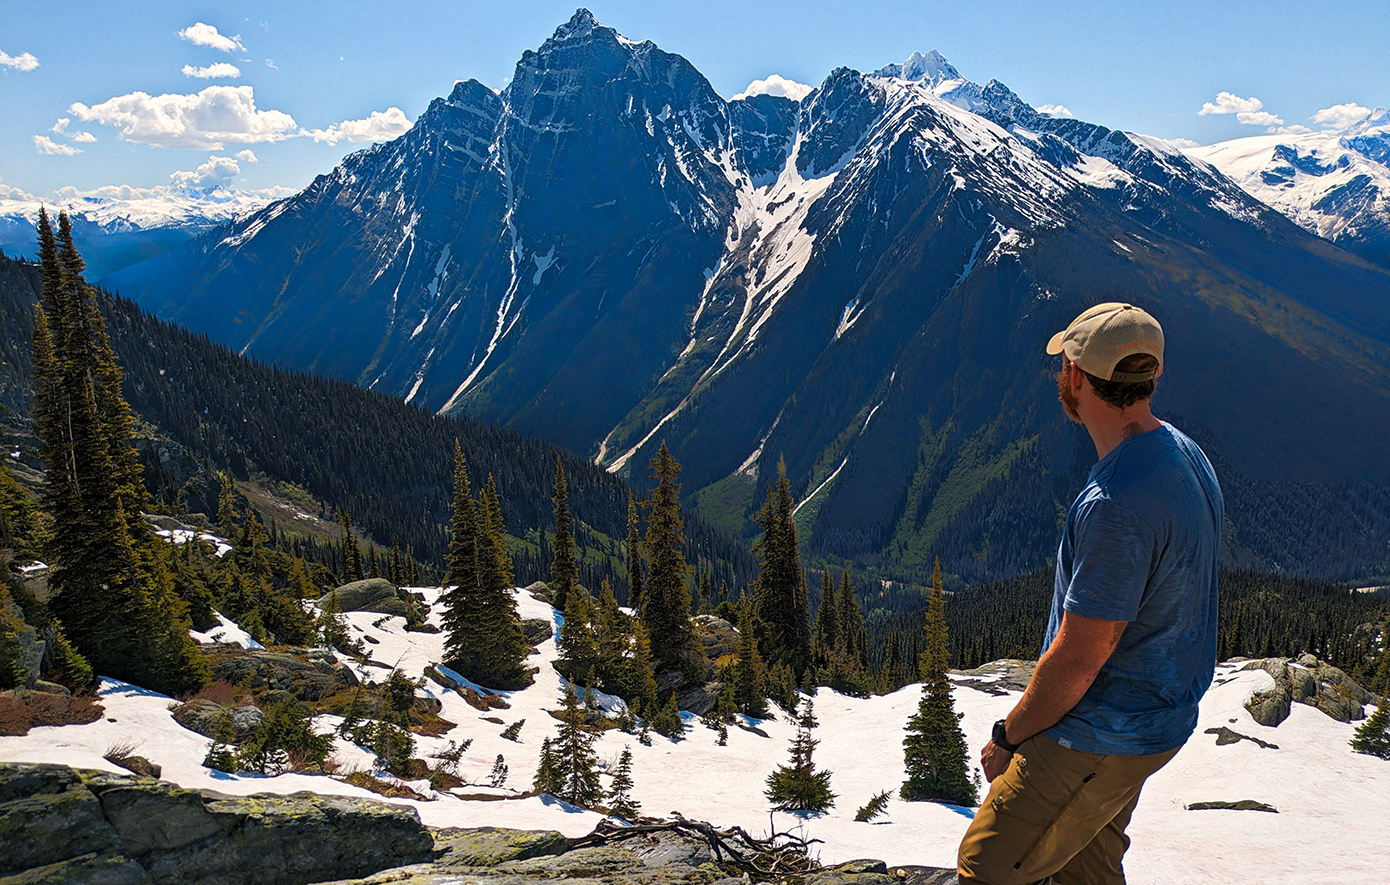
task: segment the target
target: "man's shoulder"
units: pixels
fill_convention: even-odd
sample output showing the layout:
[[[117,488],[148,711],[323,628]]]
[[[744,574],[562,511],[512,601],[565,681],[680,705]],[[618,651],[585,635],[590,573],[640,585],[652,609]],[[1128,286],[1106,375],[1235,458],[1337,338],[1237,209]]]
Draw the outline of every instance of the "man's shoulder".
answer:
[[[1167,512],[1174,508],[1200,507],[1219,497],[1220,493],[1213,468],[1200,447],[1177,428],[1165,423],[1161,428],[1125,441],[1123,449],[1112,453],[1119,456],[1092,477],[1095,490],[1087,489],[1092,497],[1105,499],[1135,511],[1147,518],[1155,518],[1155,511]]]

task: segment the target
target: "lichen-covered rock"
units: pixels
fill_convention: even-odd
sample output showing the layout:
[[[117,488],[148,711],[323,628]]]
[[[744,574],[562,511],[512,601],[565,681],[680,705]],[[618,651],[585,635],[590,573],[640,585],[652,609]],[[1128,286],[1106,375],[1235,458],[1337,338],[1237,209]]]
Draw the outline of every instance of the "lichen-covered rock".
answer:
[[[560,833],[553,831],[530,831],[491,827],[469,829],[450,828],[433,831],[436,863],[446,867],[491,867],[505,862],[560,854],[569,848],[568,840]]]
[[[200,735],[215,738],[224,724],[230,725],[235,739],[239,740],[249,735],[264,719],[264,714],[256,706],[246,705],[231,708],[208,699],[196,699],[173,708],[172,717],[182,726]]]
[[[409,593],[400,593],[395,586],[385,579],[370,578],[339,586],[322,597],[317,603],[320,609],[326,608],[331,598],[336,598],[338,609],[343,612],[356,611],[370,612],[400,616],[412,621],[419,613],[419,606]]]
[[[88,855],[100,867],[107,859],[124,855],[123,847],[115,832],[106,821],[100,804],[76,771],[61,765],[28,765],[0,764],[0,877],[35,868],[48,867]]]
[[[544,619],[521,619],[521,625],[525,641],[529,647],[534,648],[549,639],[554,635],[552,624]]]
[[[1275,683],[1273,689],[1253,694],[1245,703],[1246,708],[1259,724],[1273,727],[1281,723],[1289,714],[1293,702],[1314,706],[1327,715],[1344,723],[1364,719],[1364,706],[1374,700],[1374,696],[1339,669],[1319,660],[1311,654],[1306,654],[1296,660],[1277,658],[1253,660],[1242,666],[1242,671],[1261,669],[1270,674]]]
[[[693,619],[694,634],[701,645],[707,658],[712,661],[729,656],[736,655],[739,639],[737,631],[728,621],[714,616],[704,615]]]
[[[237,685],[245,683],[255,692],[285,691],[305,701],[316,701],[357,685],[358,679],[351,669],[339,663],[329,649],[289,647],[275,651],[259,649],[243,649],[239,646],[222,644],[202,647],[214,679]]]

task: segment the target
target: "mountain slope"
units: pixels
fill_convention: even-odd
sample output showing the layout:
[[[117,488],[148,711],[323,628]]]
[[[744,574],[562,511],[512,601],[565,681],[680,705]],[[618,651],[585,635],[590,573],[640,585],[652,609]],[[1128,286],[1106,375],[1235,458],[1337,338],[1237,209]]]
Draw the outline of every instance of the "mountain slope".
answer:
[[[1390,113],[1382,109],[1345,131],[1253,136],[1201,147],[1184,148],[1185,154],[1211,164],[1259,200],[1283,212],[1306,229],[1382,266],[1390,266]]]
[[[1390,273],[1307,233],[1211,167],[1163,142],[1036,112],[1000,82],[969,83],[938,53],[868,74],[840,68],[801,102],[766,95],[725,103],[685,59],[619,36],[582,9],[536,52],[526,52],[500,95],[470,80],[436,103],[402,139],[354,155],[305,191],[170,255],[162,277],[132,295],[160,312],[270,361],[324,372],[437,411],[474,415],[553,440],[628,475],[666,439],[684,466],[685,493],[712,519],[743,529],[784,459],[811,551],[918,574],[938,554],[970,581],[1032,567],[1052,552],[1057,518],[1094,457],[1054,404],[1046,338],[1095,300],[1126,299],[1150,309],[1169,329],[1170,359],[1157,404],[1225,457],[1237,481],[1390,484],[1379,442],[1390,430]],[[1304,568],[1276,549],[1259,551],[1284,568]],[[1355,569],[1390,567],[1381,551]]]

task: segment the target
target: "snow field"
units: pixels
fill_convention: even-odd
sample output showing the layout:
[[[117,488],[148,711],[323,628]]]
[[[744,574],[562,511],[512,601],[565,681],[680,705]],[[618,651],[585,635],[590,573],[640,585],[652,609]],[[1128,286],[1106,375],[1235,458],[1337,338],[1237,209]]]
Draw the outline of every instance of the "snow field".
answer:
[[[1224,664],[1202,704],[1197,731],[1176,759],[1149,781],[1129,832],[1133,841],[1125,867],[1135,883],[1373,883],[1386,881],[1386,837],[1390,835],[1390,762],[1352,753],[1347,745],[1355,726],[1337,722],[1299,703],[1279,728],[1260,727],[1242,708],[1246,697],[1273,684],[1264,671],[1239,672],[1239,664]],[[634,795],[648,816],[680,814],[765,835],[770,825],[823,841],[816,848],[825,864],[872,856],[894,864],[954,865],[955,849],[971,818],[969,809],[891,799],[886,815],[871,823],[854,822],[854,812],[876,792],[895,789],[905,777],[902,753],[903,724],[915,710],[921,690],[915,684],[883,697],[852,698],[822,688],[816,697],[816,764],[830,770],[837,804],[825,815],[770,814],[763,793],[767,774],[786,761],[794,726],[781,712],[776,720],[751,722],[769,736],[730,726],[727,747],[716,746],[717,734],[687,713],[687,738],[675,743],[653,733],[651,747],[613,729],[595,743],[596,754],[612,769],[625,745],[633,752]],[[555,735],[559,723],[544,711],[558,708],[565,682],[551,665],[558,653],[552,638],[527,663],[540,667],[534,686],[502,694],[511,708],[481,712],[429,680],[422,691],[442,701],[442,717],[459,725],[441,738],[417,736],[417,755],[425,757],[457,740],[474,739],[458,770],[471,785],[429,801],[386,800],[415,807],[428,826],[495,826],[558,830],[572,837],[589,833],[602,817],[548,797],[515,798],[530,787],[543,737]],[[175,724],[167,697],[108,679],[100,687],[108,718],[88,725],[35,729],[26,737],[0,737],[0,760],[54,763],[119,771],[101,755],[125,742],[162,767],[165,780],[235,794],[300,791],[371,797],[368,792],[321,775],[229,775],[200,766],[210,741]],[[394,665],[414,677],[442,657],[444,634],[406,633],[402,618],[369,613],[346,613],[354,635],[375,638],[365,646],[376,666],[353,665],[358,672],[380,681]],[[973,759],[994,721],[1011,709],[1018,693],[999,696],[957,685],[955,702]],[[1281,812],[1185,811],[1183,805],[1201,801],[1241,799],[1265,801]],[[373,755],[338,738],[335,753],[342,771],[371,769]],[[518,589],[518,611],[523,618],[547,618],[557,630],[562,618],[549,606]],[[1218,748],[1206,728],[1224,726],[1280,747],[1271,751],[1248,741]],[[499,752],[511,769],[505,790],[483,787]],[[499,737],[505,726],[525,717],[518,744]],[[337,725],[338,717],[322,716],[315,721],[321,731]],[[435,603],[439,588],[413,588]],[[410,786],[432,796],[423,780]]]

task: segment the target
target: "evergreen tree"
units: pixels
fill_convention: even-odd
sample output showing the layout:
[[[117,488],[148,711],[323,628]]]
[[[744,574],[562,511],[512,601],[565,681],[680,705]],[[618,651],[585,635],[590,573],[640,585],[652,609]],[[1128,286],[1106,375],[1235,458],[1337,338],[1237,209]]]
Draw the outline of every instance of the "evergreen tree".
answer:
[[[810,663],[810,632],[803,573],[801,568],[796,525],[793,517],[794,503],[784,462],[779,459],[777,484],[769,490],[763,506],[754,518],[763,532],[753,548],[760,561],[760,571],[755,584],[754,599],[758,616],[770,629],[770,642],[761,652],[771,664],[784,663],[798,676]]]
[[[1355,752],[1390,759],[1390,707],[1387,703],[1387,695],[1382,695],[1376,710],[1357,730],[1350,746]]]
[[[554,607],[562,612],[567,610],[569,595],[578,584],[578,568],[575,560],[574,543],[571,528],[571,518],[568,507],[568,487],[560,458],[557,454],[553,500],[556,525],[553,546],[550,587]]]
[[[490,773],[488,780],[488,786],[499,789],[503,787],[508,777],[509,771],[508,766],[505,761],[503,754],[498,754]]]
[[[839,603],[839,622],[842,641],[847,652],[857,662],[860,668],[867,670],[869,666],[867,647],[867,635],[858,597],[848,572],[842,575],[838,597]]]
[[[631,775],[632,763],[632,753],[626,746],[619,758],[618,767],[613,777],[608,796],[612,815],[629,822],[636,822],[640,816],[640,805],[631,795],[631,790],[634,785]]]
[[[686,726],[678,706],[674,691],[667,695],[667,701],[651,719],[651,728],[660,734],[674,741],[678,741],[684,738],[686,731]]]
[[[555,748],[550,737],[545,737],[543,740],[537,767],[533,780],[533,790],[551,795],[559,795],[561,788],[561,781],[558,774],[556,754]]]
[[[512,559],[506,543],[506,529],[499,495],[493,475],[489,474],[487,483],[480,500],[478,508],[479,527],[477,531],[479,579],[483,587],[493,594],[509,594],[515,583]]]
[[[856,811],[855,822],[869,822],[885,813],[891,795],[891,791],[883,791],[876,794],[863,806]]]
[[[656,456],[650,462],[651,476],[657,483],[650,500],[644,503],[648,510],[645,547],[650,560],[650,567],[642,597],[641,620],[649,632],[653,654],[658,670],[679,670],[691,677],[702,678],[707,666],[690,624],[691,599],[686,579],[689,570],[684,558],[683,522],[679,504],[680,486],[676,481],[680,468],[663,442]]]
[[[580,705],[572,687],[566,686],[562,710],[559,715],[561,725],[553,747],[555,775],[558,786],[557,797],[573,805],[587,808],[596,805],[602,797],[596,757],[592,748],[593,737],[585,725],[585,711]]]
[[[822,666],[829,666],[843,646],[841,639],[839,625],[839,608],[835,595],[835,584],[828,569],[823,574],[821,600],[818,607],[814,641],[814,645],[817,661]]]
[[[140,511],[146,502],[138,461],[129,444],[132,428],[130,411],[121,394],[121,374],[92,290],[83,277],[84,264],[73,243],[70,221],[60,213],[57,239],[44,212],[39,223],[42,291],[34,323],[34,425],[41,438],[41,454],[49,468],[46,500],[53,522],[45,553],[52,567],[49,605],[76,649],[98,672],[168,693],[186,692],[204,683],[209,672],[188,633],[187,606],[176,592],[161,544],[146,527]]]
[[[830,789],[831,772],[827,770],[816,771],[813,760],[813,750],[819,742],[810,735],[818,723],[814,716],[813,700],[807,698],[797,719],[797,730],[791,746],[791,759],[788,765],[781,766],[768,777],[766,795],[775,810],[823,812],[834,806],[835,795]]]
[[[236,507],[234,486],[229,476],[224,472],[218,472],[219,486],[217,517],[217,527],[223,538],[230,541],[234,536],[236,528]]]
[[[574,684],[586,684],[593,679],[600,660],[600,649],[593,624],[594,618],[593,606],[588,594],[581,588],[577,588],[568,595],[569,605],[560,628],[557,644],[560,655],[555,668]]]
[[[638,528],[637,504],[629,493],[628,500],[627,533],[626,540],[627,568],[629,584],[628,595],[628,606],[633,612],[640,613],[642,608],[643,571],[641,545]]]
[[[898,793],[906,801],[938,801],[956,805],[973,806],[978,802],[976,788],[967,772],[967,748],[959,723],[960,716],[954,710],[947,670],[949,659],[949,640],[945,619],[942,583],[938,558],[934,567],[932,590],[924,626],[927,644],[920,657],[922,693],[918,709],[907,725],[904,746],[908,777]]]
[[[442,595],[446,663],[469,680],[494,687],[512,689],[528,686],[532,678],[523,661],[528,653],[510,587],[510,560],[505,558],[505,546],[499,543],[501,529],[493,523],[486,491],[483,507],[475,506],[462,449],[455,443],[455,487],[447,581],[454,585]],[[487,569],[480,564],[487,559]]]
[[[766,668],[757,647],[755,632],[752,622],[756,616],[751,610],[751,606],[744,606],[739,622],[739,643],[738,656],[734,669],[734,698],[740,711],[754,718],[767,718],[768,712],[767,705]]]

